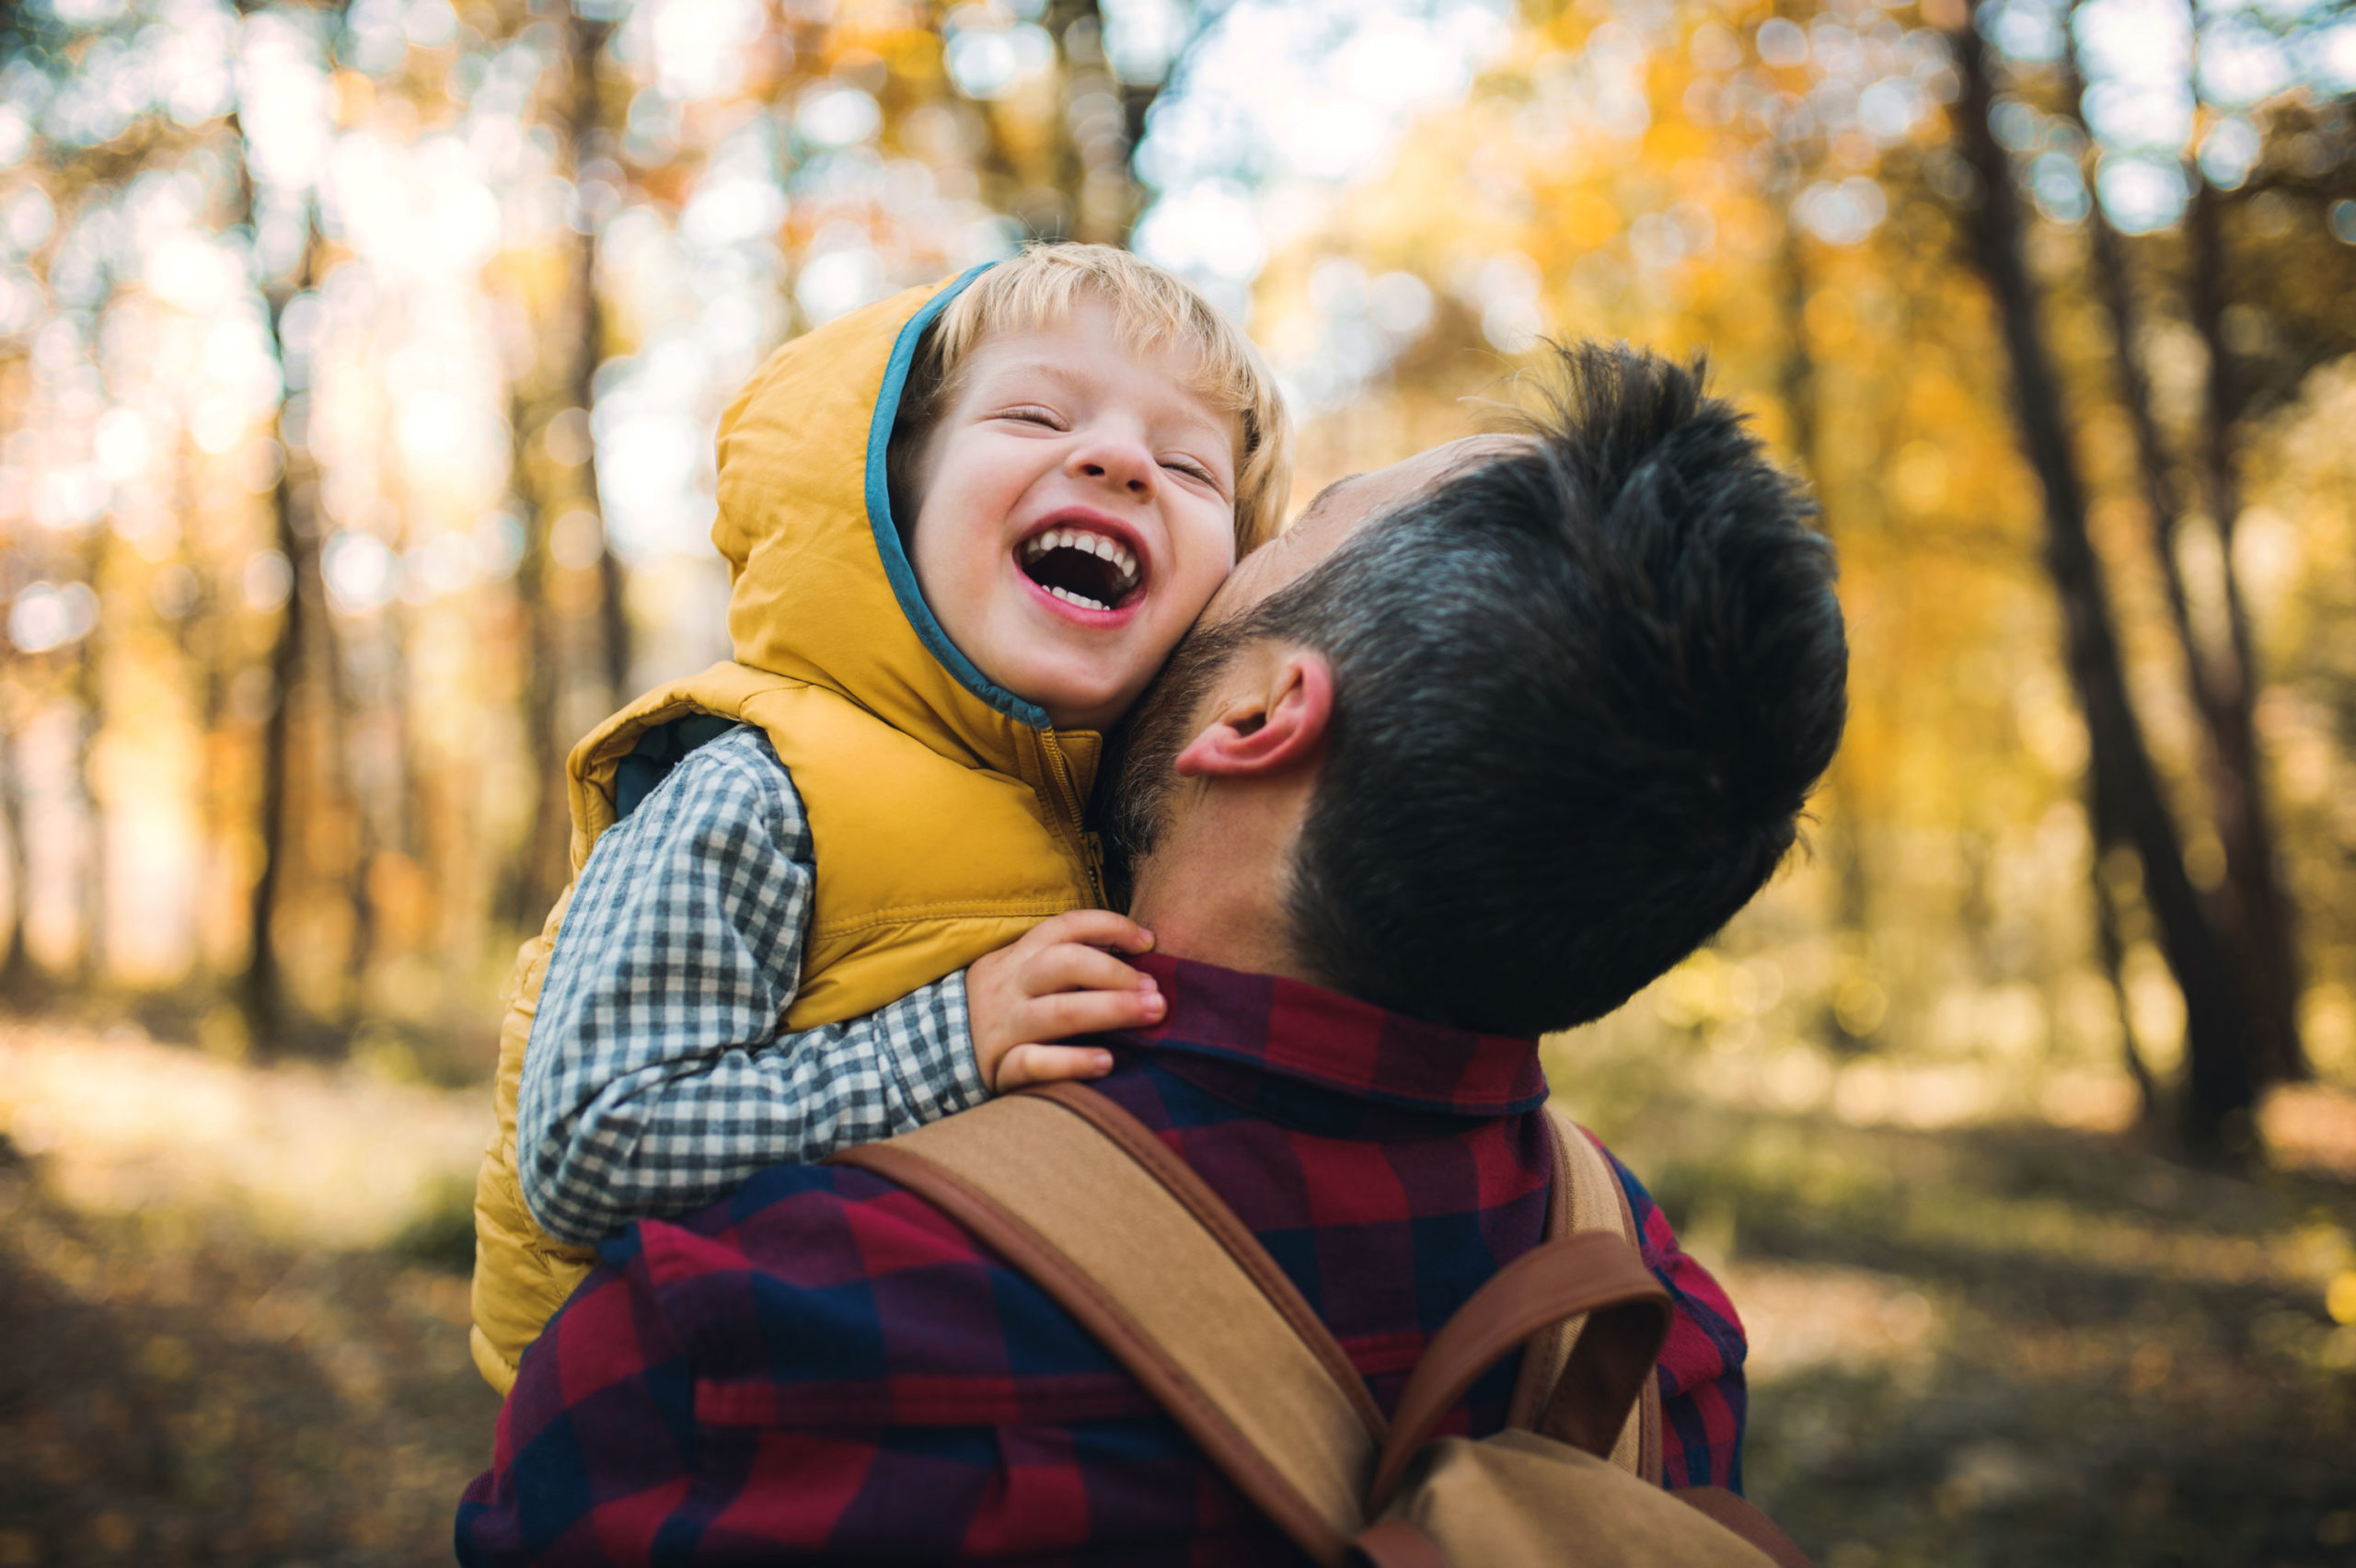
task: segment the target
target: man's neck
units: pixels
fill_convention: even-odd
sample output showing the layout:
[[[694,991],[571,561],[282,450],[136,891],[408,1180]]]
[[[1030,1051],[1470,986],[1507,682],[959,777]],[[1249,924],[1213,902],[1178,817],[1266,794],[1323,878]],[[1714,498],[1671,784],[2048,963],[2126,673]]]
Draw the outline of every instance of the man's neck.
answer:
[[[1137,867],[1130,916],[1155,934],[1156,952],[1249,974],[1265,974],[1317,983],[1295,957],[1287,919],[1263,860],[1199,853],[1171,853],[1166,846]]]

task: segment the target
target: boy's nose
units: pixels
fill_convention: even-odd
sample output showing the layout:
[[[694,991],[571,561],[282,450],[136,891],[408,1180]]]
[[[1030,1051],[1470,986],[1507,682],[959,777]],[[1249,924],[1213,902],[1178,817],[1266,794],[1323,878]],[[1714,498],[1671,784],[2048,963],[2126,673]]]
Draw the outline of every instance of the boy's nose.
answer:
[[[1136,443],[1117,440],[1103,440],[1085,444],[1074,452],[1067,467],[1076,477],[1101,481],[1121,488],[1135,499],[1145,499],[1153,494],[1159,474],[1150,454]]]

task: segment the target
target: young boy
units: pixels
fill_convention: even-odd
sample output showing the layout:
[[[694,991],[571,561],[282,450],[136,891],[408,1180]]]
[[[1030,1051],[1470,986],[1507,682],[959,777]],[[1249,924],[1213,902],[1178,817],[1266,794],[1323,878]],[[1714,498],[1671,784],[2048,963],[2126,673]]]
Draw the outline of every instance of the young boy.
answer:
[[[1286,487],[1286,421],[1271,378],[1241,332],[1182,282],[1109,248],[1061,245],[867,307],[780,349],[722,420],[717,543],[731,563],[733,662],[648,694],[582,742],[569,761],[576,883],[517,958],[495,1100],[501,1124],[478,1183],[474,1356],[503,1392],[520,1355],[586,1269],[587,1245],[639,1216],[682,1211],[722,1195],[759,1169],[905,1131],[1022,1082],[1103,1072],[1107,1055],[1051,1042],[1159,1020],[1153,983],[1113,954],[1149,948],[1151,935],[1107,910],[1082,813],[1104,728],[1137,698],[1242,551],[1271,534]]]

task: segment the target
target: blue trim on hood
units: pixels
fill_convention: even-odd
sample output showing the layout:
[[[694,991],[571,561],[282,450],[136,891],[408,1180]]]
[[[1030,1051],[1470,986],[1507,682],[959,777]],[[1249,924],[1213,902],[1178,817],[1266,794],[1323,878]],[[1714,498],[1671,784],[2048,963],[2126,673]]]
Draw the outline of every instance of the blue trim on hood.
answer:
[[[887,455],[892,431],[917,347],[924,330],[991,262],[971,268],[940,291],[905,324],[894,344],[871,423],[865,473],[865,500],[874,540],[888,580],[905,615],[925,646],[955,679],[993,709],[1035,730],[1047,730],[1051,721],[1044,709],[992,684],[950,640],[924,599],[891,512],[887,470]]]

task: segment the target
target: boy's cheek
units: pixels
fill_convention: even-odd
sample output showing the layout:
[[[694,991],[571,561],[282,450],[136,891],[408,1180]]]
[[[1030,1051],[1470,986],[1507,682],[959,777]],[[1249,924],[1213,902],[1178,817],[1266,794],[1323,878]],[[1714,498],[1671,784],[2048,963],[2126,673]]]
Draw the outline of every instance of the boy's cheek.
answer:
[[[1192,562],[1181,557],[1173,585],[1183,627],[1191,626],[1234,570],[1236,559],[1230,531],[1222,539],[1203,548]]]
[[[1184,581],[1164,608],[1165,616],[1156,617],[1149,646],[1143,650],[1142,670],[1138,672],[1139,680],[1149,680],[1199,619],[1204,609],[1232,571],[1231,563],[1221,561],[1198,571],[1191,581]]]

